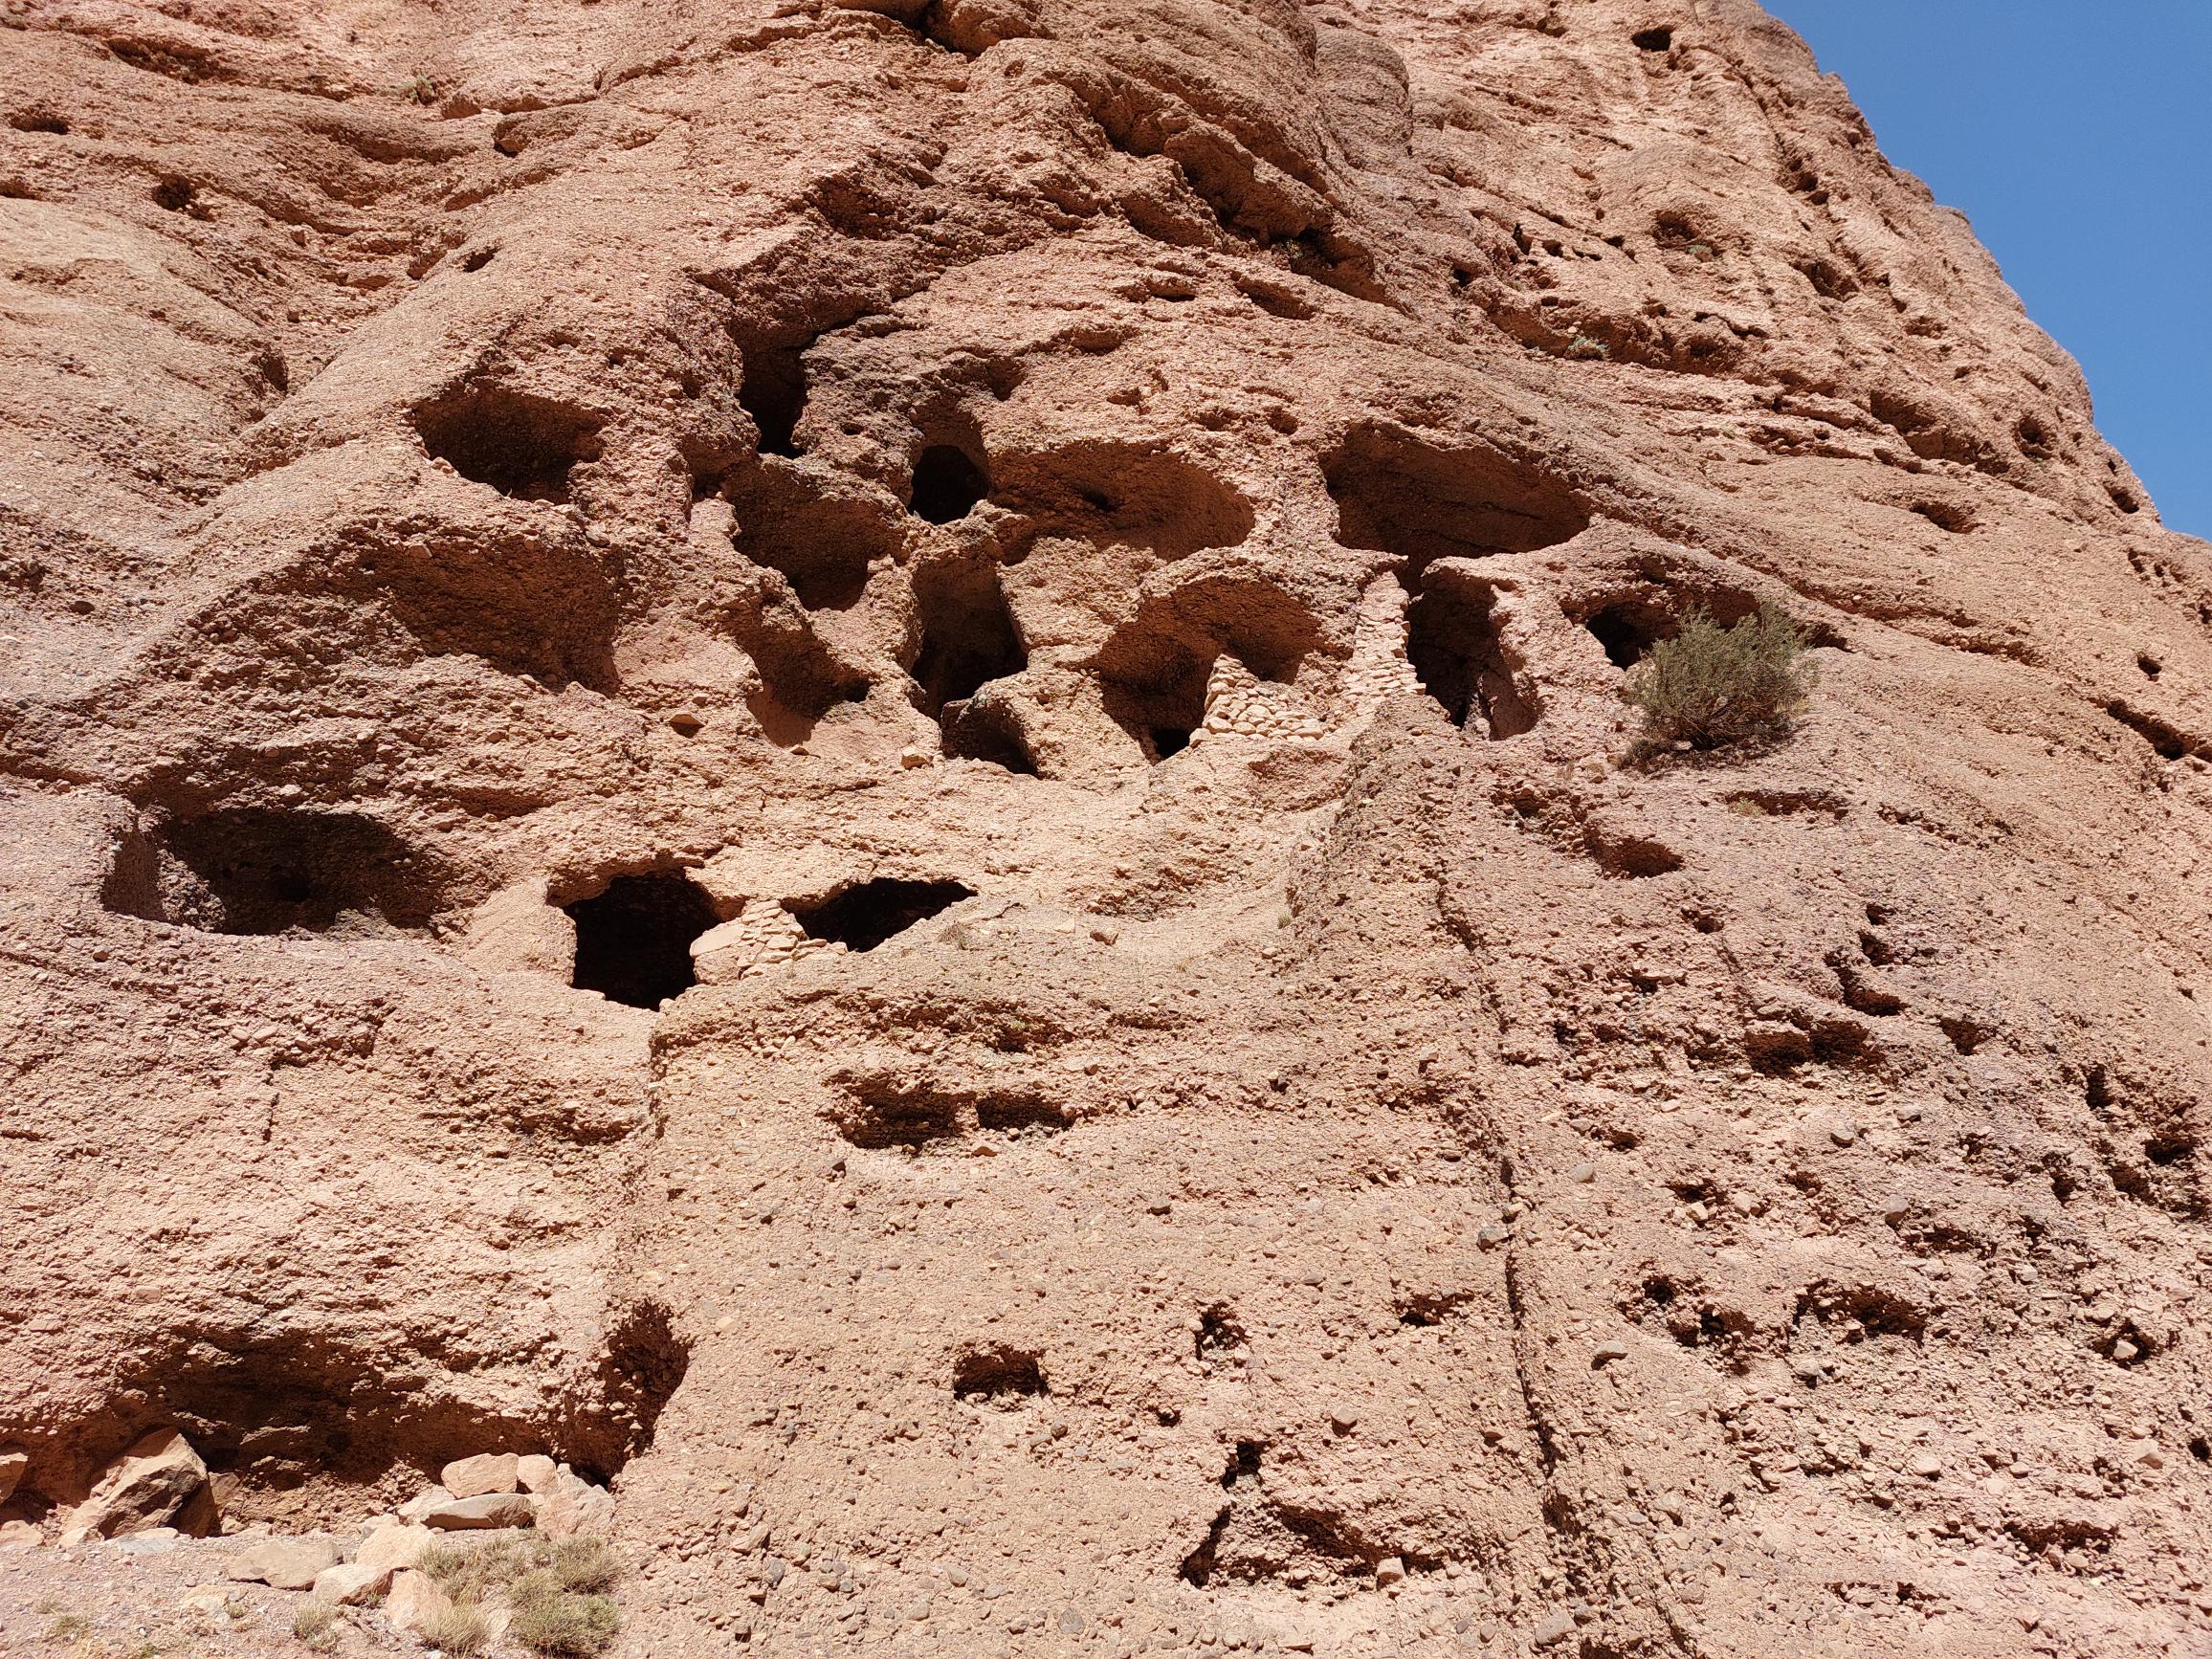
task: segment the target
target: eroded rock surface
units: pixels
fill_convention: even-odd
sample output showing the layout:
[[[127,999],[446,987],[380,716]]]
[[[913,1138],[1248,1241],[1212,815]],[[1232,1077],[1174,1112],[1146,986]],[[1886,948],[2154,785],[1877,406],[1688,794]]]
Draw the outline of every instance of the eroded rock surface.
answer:
[[[0,790],[6,1103],[0,1110],[0,1438],[27,1454],[0,1527],[56,1538],[102,1469],[149,1432],[188,1435],[228,1521],[357,1528],[461,1458],[525,1455],[475,1493],[625,1550],[628,1653],[1166,1652],[1205,1644],[1337,1654],[2183,1653],[2212,1641],[2203,1296],[2212,560],[2169,532],[1964,223],[1887,165],[1839,85],[1749,2],[1032,0],[175,5],[14,3],[0,54]],[[1630,766],[1622,677],[1693,608],[1732,620],[1767,599],[1807,630],[1821,684],[1789,741]],[[392,1620],[434,1612],[435,1586],[393,1556]]]

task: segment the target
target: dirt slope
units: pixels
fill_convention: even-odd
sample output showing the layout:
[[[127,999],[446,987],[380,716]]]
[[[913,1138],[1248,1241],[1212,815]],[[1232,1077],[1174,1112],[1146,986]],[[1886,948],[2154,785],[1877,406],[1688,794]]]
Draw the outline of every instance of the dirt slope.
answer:
[[[99,1562],[52,1542],[100,1469],[151,1427],[186,1431],[232,1524],[346,1528],[472,1451],[546,1452],[613,1485],[630,1655],[1125,1653],[1215,1647],[1351,1655],[2183,1654],[2211,1652],[2204,1117],[2212,875],[2212,556],[2169,531],[1964,222],[1887,164],[1840,85],[1749,1],[603,0],[9,2],[0,15],[0,1439],[29,1455],[8,1509],[48,1540],[8,1565],[61,1597]],[[1693,607],[1734,619],[1767,598],[1808,631],[1821,683],[1787,742],[1631,765],[1623,674]]]

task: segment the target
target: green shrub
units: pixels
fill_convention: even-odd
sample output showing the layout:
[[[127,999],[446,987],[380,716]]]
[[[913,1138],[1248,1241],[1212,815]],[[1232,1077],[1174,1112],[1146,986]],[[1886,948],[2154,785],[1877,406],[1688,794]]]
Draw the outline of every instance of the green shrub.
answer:
[[[1632,675],[1625,694],[1645,719],[1640,741],[1648,749],[1683,744],[1703,748],[1786,732],[1813,685],[1812,666],[1803,661],[1803,642],[1798,628],[1780,608],[1763,601],[1756,613],[1725,628],[1700,608],[1688,614],[1674,637],[1657,642]]]

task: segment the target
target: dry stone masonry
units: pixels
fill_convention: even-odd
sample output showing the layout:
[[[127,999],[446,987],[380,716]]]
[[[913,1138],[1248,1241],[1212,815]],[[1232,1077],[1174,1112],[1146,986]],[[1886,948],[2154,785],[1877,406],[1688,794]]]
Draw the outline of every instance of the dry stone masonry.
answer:
[[[608,1650],[622,1659],[1279,1652],[1360,1659],[2180,1656],[2212,1646],[2206,1111],[2212,1075],[2212,554],[2170,531],[1966,224],[1888,163],[1843,88],[1750,0],[603,0],[598,4],[10,0],[0,71],[0,1652]],[[1817,682],[1789,732],[1754,744],[1647,751],[1623,691],[1694,612],[1732,626],[1767,608],[1799,629]],[[603,1537],[629,1570],[580,1637],[455,1587],[453,1550],[520,1564]]]

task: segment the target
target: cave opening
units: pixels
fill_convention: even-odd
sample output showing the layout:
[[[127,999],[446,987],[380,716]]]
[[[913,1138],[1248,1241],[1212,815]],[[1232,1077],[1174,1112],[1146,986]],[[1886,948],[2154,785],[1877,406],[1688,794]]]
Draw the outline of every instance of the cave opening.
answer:
[[[573,985],[631,1006],[653,1009],[697,983],[689,946],[719,919],[708,896],[679,872],[616,876],[601,894],[564,906],[578,929]]]
[[[924,448],[914,467],[911,506],[915,515],[934,524],[947,524],[966,518],[988,494],[991,483],[985,468],[960,446],[940,443]]]
[[[849,887],[826,899],[803,906],[788,900],[785,906],[812,939],[842,943],[854,952],[865,952],[975,894],[974,890],[958,881],[876,878]]]

